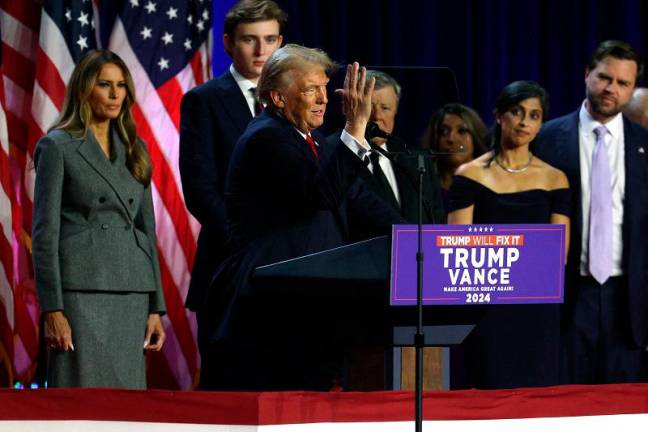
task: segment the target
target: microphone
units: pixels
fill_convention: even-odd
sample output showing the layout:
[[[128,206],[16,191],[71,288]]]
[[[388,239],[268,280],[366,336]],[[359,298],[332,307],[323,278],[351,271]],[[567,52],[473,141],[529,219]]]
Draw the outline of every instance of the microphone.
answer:
[[[375,123],[375,122],[371,121],[367,123],[365,133],[365,137],[370,146],[371,150],[380,154],[388,159],[393,162],[395,162],[395,157],[391,154],[377,145],[371,142],[372,138],[380,137],[381,138],[387,139],[392,137],[392,135],[384,131]]]
[[[365,138],[369,141],[373,138],[383,138],[388,139],[392,135],[384,131],[375,123],[376,122],[371,121],[367,123],[365,134]]]
[[[379,138],[388,139],[393,142],[395,141],[401,144],[406,154],[410,152],[408,145],[404,140],[397,136],[386,132],[381,129],[380,128],[377,123],[373,121],[369,121],[366,126],[365,133],[365,137],[368,142],[373,146],[374,146],[371,142],[372,138]]]

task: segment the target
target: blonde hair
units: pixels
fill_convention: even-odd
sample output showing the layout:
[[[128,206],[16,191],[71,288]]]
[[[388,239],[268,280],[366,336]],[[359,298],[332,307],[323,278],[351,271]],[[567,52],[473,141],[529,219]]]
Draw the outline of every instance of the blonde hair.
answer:
[[[292,70],[307,70],[311,66],[321,67],[327,75],[333,73],[338,67],[323,50],[313,48],[309,48],[295,44],[288,44],[283,47],[276,50],[265,63],[260,77],[257,84],[257,93],[261,101],[272,106],[272,100],[270,96],[270,92],[281,88],[289,84],[289,78],[285,75]]]
[[[125,78],[126,88],[126,94],[121,111],[116,119],[111,120],[111,126],[115,128],[126,149],[126,166],[134,177],[145,186],[150,183],[152,172],[151,162],[143,144],[138,143],[136,126],[132,116],[131,109],[135,102],[135,91],[132,77],[124,61],[116,54],[108,50],[90,50],[79,62],[73,71],[67,87],[63,108],[58,118],[48,131],[59,129],[64,130],[77,138],[81,138],[87,135],[93,114],[89,99],[102,68],[106,64],[114,64],[120,68]]]

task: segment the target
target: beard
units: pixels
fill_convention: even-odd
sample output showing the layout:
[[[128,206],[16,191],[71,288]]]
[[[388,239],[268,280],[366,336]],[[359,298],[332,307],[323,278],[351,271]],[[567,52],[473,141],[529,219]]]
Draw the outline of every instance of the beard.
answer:
[[[586,94],[587,100],[591,110],[595,113],[601,116],[609,118],[617,115],[621,111],[622,107],[616,100],[613,106],[605,106],[602,100],[600,95],[594,95],[588,91]]]

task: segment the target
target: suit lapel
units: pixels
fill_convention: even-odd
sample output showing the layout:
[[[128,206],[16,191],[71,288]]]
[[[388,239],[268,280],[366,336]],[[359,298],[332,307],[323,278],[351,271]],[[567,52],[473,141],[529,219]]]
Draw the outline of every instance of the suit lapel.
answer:
[[[392,163],[392,167],[395,175],[400,196],[400,210],[401,214],[405,219],[413,221],[417,220],[418,214],[417,172],[418,172],[416,159],[409,157],[401,157],[396,159],[396,163]],[[387,143],[391,152],[404,153],[406,149],[397,141],[394,140]],[[427,201],[427,197],[424,193],[424,207],[430,205]]]
[[[630,238],[629,234],[632,230],[633,223],[632,216],[641,213],[641,192],[645,179],[645,174],[647,143],[641,142],[641,138],[636,133],[637,127],[624,117],[624,150],[625,174],[624,207],[623,235],[624,255],[624,261],[628,263],[627,256],[629,245],[638,240],[642,242],[646,239],[640,239]]]
[[[264,110],[261,116],[269,116],[280,122],[281,124],[294,139],[289,142],[302,153],[306,159],[315,165],[315,169],[319,165],[319,161],[312,151],[309,145],[305,139],[296,129],[293,125],[289,122],[279,113],[273,109],[269,108]],[[318,154],[321,159],[323,156],[323,145],[326,140],[323,136],[316,132],[311,134],[317,145]]]
[[[318,131],[316,130],[311,133],[311,135],[319,147],[317,147],[320,160],[323,160],[328,157],[328,153],[331,149],[332,146],[327,146],[327,139]],[[349,233],[348,221],[344,214],[345,210],[340,206],[331,211],[340,228],[341,226],[345,236],[348,237]],[[310,149],[307,142],[295,131],[303,143],[302,149],[308,153],[308,157],[315,165],[315,169],[320,170],[319,166],[320,162],[316,158]]]
[[[225,106],[225,111],[233,124],[237,126],[241,133],[245,130],[252,117],[249,107],[245,98],[231,73],[228,71],[220,77],[221,83],[222,100]]]
[[[580,161],[579,146],[580,148],[579,131],[579,111],[576,112],[567,117],[561,126],[561,132],[557,139],[561,142],[555,147],[557,152],[556,161],[565,161],[557,164],[560,168],[562,166],[569,180],[573,198],[572,202],[574,219],[572,223],[573,228],[575,226],[579,239],[579,247],[582,234],[582,211],[581,184]]]
[[[83,159],[103,178],[116,194],[128,218],[132,220],[134,217],[127,202],[127,194],[132,188],[132,182],[135,181],[125,165],[126,158],[124,145],[117,133],[113,129],[112,134],[112,149],[115,159],[114,161],[109,160],[102,151],[99,144],[93,134],[88,131],[86,137],[80,141],[80,144],[77,150]]]

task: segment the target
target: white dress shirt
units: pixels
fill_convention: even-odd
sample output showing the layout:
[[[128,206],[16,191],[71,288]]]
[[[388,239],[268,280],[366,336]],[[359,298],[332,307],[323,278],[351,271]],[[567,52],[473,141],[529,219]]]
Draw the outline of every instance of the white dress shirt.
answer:
[[[359,143],[356,139],[345,130],[343,130],[340,138],[347,147],[363,161],[372,151],[368,143],[363,139],[363,143]],[[390,160],[379,153],[379,163],[382,170],[389,183],[393,193],[398,203],[400,204],[400,197],[396,179],[392,165]],[[379,146],[384,150],[388,151],[386,142]],[[370,162],[367,166],[369,170],[373,173],[373,166]]]
[[[625,190],[624,132],[622,115],[620,113],[611,120],[603,125],[610,131],[605,137],[605,145],[610,165],[612,196],[612,251],[600,251],[600,253],[612,254],[612,276],[618,276],[623,273],[621,265],[622,255],[622,230],[624,209],[623,207]],[[596,143],[596,135],[594,131],[601,123],[593,119],[583,104],[579,113],[579,154],[580,162],[582,209],[582,250],[580,258],[580,275],[590,275],[588,262],[589,246],[589,229],[591,190],[591,171],[593,151]]]
[[[255,114],[255,106],[256,102],[254,97],[250,89],[256,88],[257,84],[250,80],[246,78],[242,75],[235,69],[233,64],[231,64],[229,70],[234,78],[242,93],[245,98],[251,113],[254,118]]]

